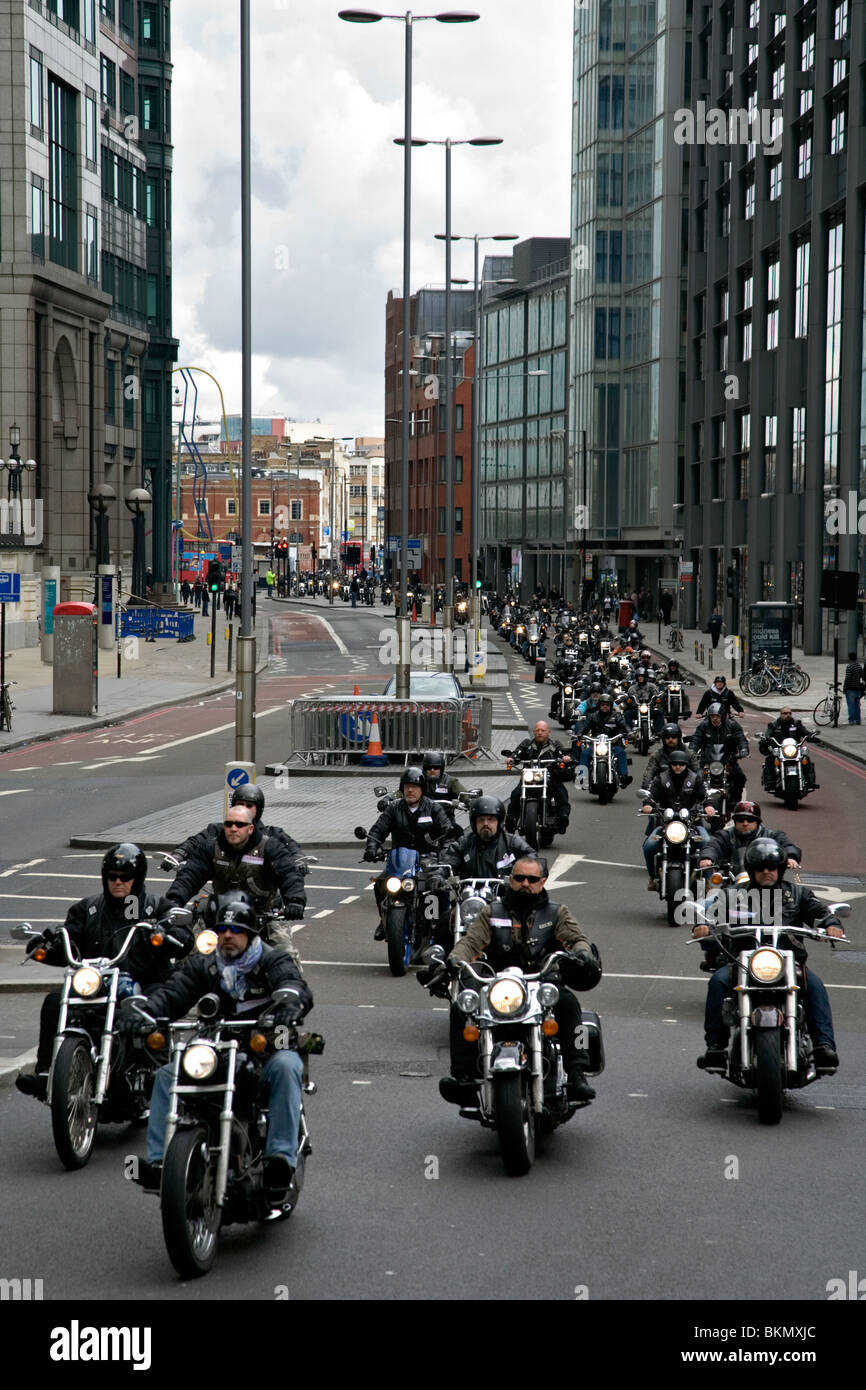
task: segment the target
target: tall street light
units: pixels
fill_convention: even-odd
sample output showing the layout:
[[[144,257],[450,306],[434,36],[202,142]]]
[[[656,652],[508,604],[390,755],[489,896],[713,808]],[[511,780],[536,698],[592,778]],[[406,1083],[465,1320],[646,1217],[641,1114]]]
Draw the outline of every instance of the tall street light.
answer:
[[[399,20],[405,25],[404,96],[404,178],[403,265],[402,396],[401,497],[401,562],[398,631],[398,661],[396,671],[396,696],[406,700],[409,696],[410,621],[407,612],[408,536],[409,414],[411,307],[410,242],[411,238],[412,58],[412,41],[413,23],[424,20],[434,20],[440,23],[456,24],[473,22],[481,16],[472,11],[448,11],[430,15],[413,15],[410,11],[403,15],[383,14],[372,10],[347,9],[339,12],[339,17],[348,22],[369,24],[385,19]]]
[[[475,653],[480,651],[481,606],[478,578],[480,547],[480,390],[482,363],[480,298],[481,284],[479,273],[479,242],[484,241],[517,241],[518,234],[444,234],[436,234],[437,239],[445,241],[472,240],[474,244],[474,359],[471,402],[471,419],[472,423],[470,479],[471,493],[470,528],[470,565],[471,569],[470,592],[471,611],[475,640]]]

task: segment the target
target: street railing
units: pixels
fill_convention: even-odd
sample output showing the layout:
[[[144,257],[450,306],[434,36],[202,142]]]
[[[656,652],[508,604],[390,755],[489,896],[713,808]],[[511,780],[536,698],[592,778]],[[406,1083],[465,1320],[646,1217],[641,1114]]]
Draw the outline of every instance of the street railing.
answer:
[[[406,763],[431,749],[443,749],[449,763],[458,760],[473,762],[478,758],[492,758],[492,700],[477,696],[471,699],[428,699],[400,700],[395,697],[353,698],[306,697],[290,702],[290,746],[285,766],[297,761],[307,765],[350,764],[366,752],[374,713],[378,719],[380,740],[384,754]]]

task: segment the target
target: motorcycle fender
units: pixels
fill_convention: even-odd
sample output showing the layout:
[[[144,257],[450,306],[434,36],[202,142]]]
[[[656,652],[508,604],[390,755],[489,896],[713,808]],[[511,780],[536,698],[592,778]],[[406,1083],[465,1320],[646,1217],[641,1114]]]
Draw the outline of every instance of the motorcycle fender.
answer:
[[[782,1027],[784,1023],[784,1016],[781,1010],[772,1005],[760,1005],[753,1010],[751,1017],[751,1023],[754,1028],[772,1028]]]
[[[601,1074],[605,1068],[605,1055],[600,1015],[596,1011],[581,1009],[581,1023],[576,1031],[575,1040],[579,1055],[582,1053],[581,1065],[586,1073],[593,1076]]]
[[[527,1060],[521,1060],[521,1044],[514,1042],[496,1044],[491,1055],[491,1074],[506,1072],[517,1072],[527,1069]]]

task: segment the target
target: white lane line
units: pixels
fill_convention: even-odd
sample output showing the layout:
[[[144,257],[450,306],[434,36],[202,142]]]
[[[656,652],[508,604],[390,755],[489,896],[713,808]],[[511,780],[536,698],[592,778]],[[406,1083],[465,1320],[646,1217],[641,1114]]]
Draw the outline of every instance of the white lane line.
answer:
[[[0,878],[10,876],[19,871],[34,865],[46,862],[44,858],[35,858],[12,866],[0,874]]]
[[[0,796],[5,796],[9,795],[22,794],[31,790],[30,788],[22,788],[20,789],[13,789],[0,791]]]
[[[26,919],[31,923],[36,922],[49,922],[56,923],[57,917],[56,915],[52,917],[36,917],[30,916]],[[0,943],[0,949],[20,949],[19,943]],[[0,922],[12,922],[19,923],[21,919],[20,915],[15,917],[0,917]]]
[[[314,919],[317,919],[332,915],[333,911],[332,909],[326,909],[314,914]]]
[[[235,728],[235,720],[228,723],[168,742],[152,749],[151,753],[156,754],[204,737]],[[256,713],[255,718],[259,720],[272,714],[285,711],[285,705],[276,705],[271,708]]]
[[[313,867],[312,873],[317,870],[325,870],[329,873],[336,872],[342,872],[369,875],[370,871],[369,867],[357,868],[348,868],[320,863]]]
[[[15,894],[5,894],[0,894],[0,899],[22,899],[26,901],[47,901],[68,902],[68,895],[60,896],[54,896]]]
[[[355,962],[320,960],[307,960],[303,963],[306,967],[319,966],[332,966],[358,968],[367,968],[383,970],[385,963],[371,962]]]
[[[351,895],[340,900],[340,905],[348,904],[358,900],[359,895]]]
[[[23,877],[36,877],[40,879],[49,878],[57,878],[65,880],[72,880],[79,879],[92,882],[96,876],[92,874],[58,873],[50,872],[46,872],[30,873],[22,874]],[[153,874],[148,874],[148,882],[155,878],[162,878],[164,882],[169,882],[169,876],[156,872]],[[3,873],[0,877],[7,876]],[[34,862],[45,862],[43,861],[31,861]]]
[[[323,617],[316,615],[322,624],[328,632],[340,650],[341,654],[348,656],[349,652],[347,648],[328,621]]]
[[[704,980],[693,977],[685,976],[658,975],[648,974],[633,974],[604,971],[604,979],[629,979],[686,982],[697,984],[706,984]],[[853,990],[866,990],[866,985],[831,984],[825,981],[827,989]],[[676,1020],[662,1020],[663,1023],[676,1022]]]
[[[15,774],[26,771],[37,770],[43,770],[43,765],[29,765],[25,766],[20,766],[14,769]]]
[[[51,763],[49,766],[55,767],[64,766],[79,766],[82,760],[68,760],[66,761],[59,761]]]

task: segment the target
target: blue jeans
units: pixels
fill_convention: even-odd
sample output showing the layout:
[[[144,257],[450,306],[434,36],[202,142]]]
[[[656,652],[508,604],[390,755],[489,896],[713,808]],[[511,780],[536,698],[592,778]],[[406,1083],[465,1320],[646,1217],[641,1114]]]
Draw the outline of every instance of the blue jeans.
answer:
[[[262,1068],[262,1078],[269,1091],[269,1114],[266,1145],[266,1155],[283,1155],[294,1168],[297,1162],[298,1132],[301,1104],[301,1084],[303,1064],[299,1054],[293,1050],[283,1049],[274,1052]],[[147,1133],[146,1153],[148,1162],[161,1162],[163,1157],[166,1120],[169,1108],[171,1069],[167,1064],[157,1072],[154,1082]]]
[[[849,724],[861,724],[861,712],[860,707],[862,696],[859,691],[844,691],[846,698]]]
[[[628,768],[626,750],[622,743],[618,743],[611,746],[616,763],[617,771],[621,779],[626,776]],[[588,746],[582,749],[580,757],[580,766],[589,769],[591,758],[591,751]]]
[[[648,875],[653,878],[655,866],[654,862],[659,840],[662,832],[662,827],[658,826],[645,840],[643,849]],[[703,827],[696,827],[697,831],[703,844],[708,843],[710,838],[709,832]]]
[[[831,1010],[826,988],[820,978],[810,968],[807,972],[807,987],[805,992],[804,1005],[807,1028],[814,1046],[824,1046],[835,1050],[835,1044]],[[731,994],[729,966],[724,966],[711,977],[708,986],[705,1013],[705,1036],[707,1047],[711,1049],[727,1047],[730,1029],[722,1022],[722,1008],[725,997]]]

